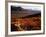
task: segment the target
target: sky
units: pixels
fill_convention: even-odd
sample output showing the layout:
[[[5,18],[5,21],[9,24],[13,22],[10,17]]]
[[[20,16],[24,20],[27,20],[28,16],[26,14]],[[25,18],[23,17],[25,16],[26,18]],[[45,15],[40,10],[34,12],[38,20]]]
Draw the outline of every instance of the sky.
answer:
[[[17,3],[14,4],[13,2],[12,4],[17,7],[19,6],[25,9],[29,9],[36,10],[41,10],[41,6],[36,4],[29,4]]]

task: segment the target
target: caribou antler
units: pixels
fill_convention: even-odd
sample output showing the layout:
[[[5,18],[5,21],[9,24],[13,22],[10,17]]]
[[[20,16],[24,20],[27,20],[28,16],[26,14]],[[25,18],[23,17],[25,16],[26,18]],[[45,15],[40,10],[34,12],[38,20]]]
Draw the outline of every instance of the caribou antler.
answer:
[[[17,24],[14,25],[18,27],[18,31],[19,30],[23,31],[24,29],[20,27],[21,24],[19,22],[19,20]]]

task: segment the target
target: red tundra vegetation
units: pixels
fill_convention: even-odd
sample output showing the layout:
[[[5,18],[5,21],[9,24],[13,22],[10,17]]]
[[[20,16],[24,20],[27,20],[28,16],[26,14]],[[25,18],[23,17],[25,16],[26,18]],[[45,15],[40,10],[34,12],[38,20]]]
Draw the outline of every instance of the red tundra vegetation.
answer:
[[[17,18],[16,20],[16,16],[12,16],[11,19],[11,32],[12,30],[15,31],[23,31],[36,30],[40,30],[41,28],[41,16],[39,15],[37,16],[35,16],[27,18]]]

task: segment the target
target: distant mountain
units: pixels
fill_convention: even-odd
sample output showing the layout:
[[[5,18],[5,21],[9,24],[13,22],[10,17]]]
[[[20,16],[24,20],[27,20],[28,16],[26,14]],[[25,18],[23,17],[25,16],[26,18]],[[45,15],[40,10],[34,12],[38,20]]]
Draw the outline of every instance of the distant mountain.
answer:
[[[11,6],[11,11],[21,11],[23,9],[20,7]]]
[[[25,9],[19,6],[15,7],[17,6],[11,6],[11,11],[33,11],[31,10],[33,9]],[[40,11],[38,10],[33,10],[34,11]]]
[[[28,17],[32,15],[36,15],[37,16],[39,14],[41,14],[41,11],[33,10],[24,9],[21,7],[19,7],[11,6],[11,14],[16,16],[19,17]]]

